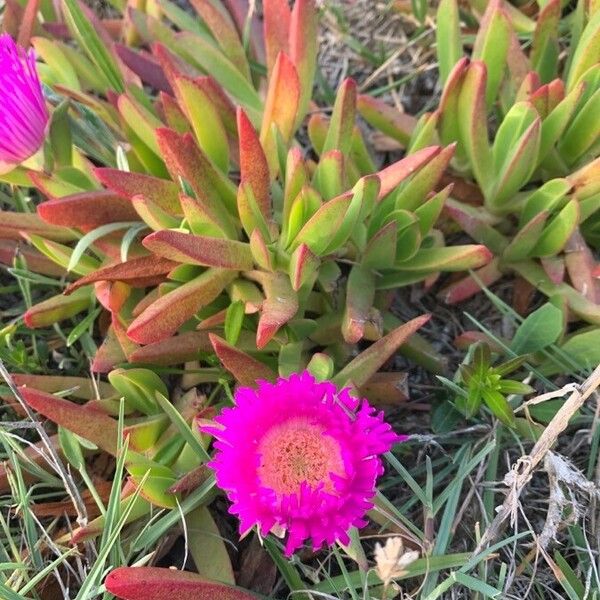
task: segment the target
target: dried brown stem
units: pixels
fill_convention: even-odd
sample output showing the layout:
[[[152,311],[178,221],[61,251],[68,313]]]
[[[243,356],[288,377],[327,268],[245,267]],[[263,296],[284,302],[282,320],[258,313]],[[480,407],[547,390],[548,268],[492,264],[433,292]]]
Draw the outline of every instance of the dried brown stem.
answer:
[[[497,538],[507,518],[511,515],[516,516],[520,494],[531,478],[533,473],[544,458],[561,433],[565,430],[570,420],[600,385],[600,364],[587,379],[579,386],[573,390],[566,401],[553,418],[534,446],[530,454],[520,457],[505,478],[505,482],[510,486],[508,493],[496,516],[484,533],[474,553],[477,554]]]

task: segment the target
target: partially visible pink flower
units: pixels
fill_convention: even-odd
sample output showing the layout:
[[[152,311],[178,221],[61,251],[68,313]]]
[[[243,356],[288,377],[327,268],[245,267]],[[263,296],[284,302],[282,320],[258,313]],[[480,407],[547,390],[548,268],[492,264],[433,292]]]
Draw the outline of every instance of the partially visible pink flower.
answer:
[[[33,50],[27,51],[16,44],[8,34],[2,34],[0,38],[0,173],[10,170],[37,152],[43,143],[49,118],[42,91]]]
[[[275,384],[259,381],[257,389],[242,387],[236,391],[234,408],[225,408],[215,420],[218,425],[202,428],[216,437],[214,459],[209,464],[215,471],[217,483],[227,494],[232,503],[230,512],[239,516],[242,535],[256,525],[263,536],[270,532],[287,533],[286,554],[290,554],[308,539],[314,548],[337,541],[349,543],[348,531],[353,526],[360,527],[366,524],[365,513],[373,507],[376,479],[383,471],[380,455],[389,450],[394,443],[401,440],[383,420],[383,415],[364,401],[351,396],[348,388],[338,391],[331,382],[318,382],[307,372],[280,379]]]

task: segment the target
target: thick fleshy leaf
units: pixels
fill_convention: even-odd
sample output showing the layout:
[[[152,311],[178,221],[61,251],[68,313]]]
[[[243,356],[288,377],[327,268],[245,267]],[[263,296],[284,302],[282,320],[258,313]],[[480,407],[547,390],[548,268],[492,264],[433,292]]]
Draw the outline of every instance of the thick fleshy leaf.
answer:
[[[375,278],[371,269],[356,265],[351,269],[348,279],[346,295],[346,304],[342,322],[342,334],[346,343],[355,344],[363,337],[365,326],[368,320],[375,296]]]
[[[91,442],[106,452],[114,456],[117,452],[117,424],[115,420],[100,412],[50,394],[26,387],[21,387],[20,391],[24,399],[30,407],[55,423],[61,426]]]
[[[557,106],[552,109],[550,114],[542,121],[540,147],[538,157],[538,164],[542,163],[543,159],[549,154],[554,146],[559,140],[571,121],[573,115],[578,106],[579,102],[584,90],[584,85],[580,84],[571,91]]]
[[[118,98],[117,105],[120,114],[125,123],[134,133],[156,156],[160,156],[160,151],[154,133],[156,129],[162,125],[161,121],[145,106],[129,95],[123,94]]]
[[[551,213],[563,203],[563,199],[569,192],[572,186],[567,179],[552,179],[544,184],[526,197],[523,206],[520,217],[520,226],[522,227],[540,213],[545,212]]]
[[[307,245],[301,244],[292,254],[290,261],[289,272],[291,284],[294,291],[298,291],[304,284],[313,280],[318,270],[319,264],[319,260],[310,250]]]
[[[596,263],[596,259],[579,230],[575,230],[568,241],[564,249],[565,255],[565,265],[569,275],[569,278],[574,288],[591,301],[600,304],[600,282],[594,274],[594,270]],[[597,272],[600,269],[596,267]]]
[[[298,309],[298,298],[296,292],[292,289],[289,277],[282,273],[264,273],[255,270],[246,275],[261,284],[265,293],[265,300],[261,308],[256,338],[257,348],[262,349],[270,341],[280,328],[293,318]]]
[[[497,254],[501,253],[508,243],[507,238],[496,229],[495,225],[497,221],[489,216],[487,212],[483,212],[477,208],[455,201],[450,198],[446,202],[444,211],[454,220],[460,225],[462,229],[478,242],[484,244]]]
[[[403,343],[430,319],[430,315],[422,315],[398,327],[357,356],[337,374],[333,381],[339,386],[343,386],[351,384],[359,388],[366,384],[369,380],[396,351]]]
[[[473,49],[472,59],[483,61],[487,67],[486,104],[490,107],[495,100],[507,66],[507,56],[509,48],[509,41],[511,30],[511,24],[503,8],[503,0],[491,0],[487,5],[486,11],[481,21]]]
[[[145,174],[132,172],[127,172],[110,168],[95,168],[94,173],[101,183],[114,192],[130,200],[136,196],[141,195],[154,203],[169,214],[178,215],[182,213],[179,201],[179,187],[171,181]]]
[[[514,146],[510,149],[506,156],[505,161],[489,195],[489,206],[501,210],[504,204],[510,201],[513,195],[528,181],[536,167],[540,143],[541,120],[537,117]]]
[[[256,202],[265,220],[269,221],[271,217],[270,182],[269,168],[266,157],[257,134],[252,124],[242,109],[238,107],[237,116],[237,122],[239,139],[240,173],[241,180],[249,184],[251,188]]]
[[[589,150],[597,142],[600,137],[600,89],[598,89],[584,105],[579,107],[573,120],[562,136],[558,147],[559,151],[568,164],[573,164]],[[600,29],[597,36],[600,37]]]
[[[549,82],[555,75],[557,68],[559,51],[558,30],[561,14],[561,0],[549,0],[539,13],[534,34],[530,59],[533,67],[539,74],[543,83]]]
[[[108,373],[119,363],[125,362],[127,358],[124,353],[116,333],[112,325],[108,329],[102,342],[96,353],[92,362],[91,369],[92,373]]]
[[[214,38],[223,51],[224,55],[231,61],[246,79],[250,79],[250,70],[243,45],[240,39],[235,25],[230,16],[227,12],[222,10],[210,0],[191,0],[192,4],[202,20],[210,30]]]
[[[48,223],[70,227],[75,227],[85,230],[90,230],[110,223],[139,221],[138,214],[128,200],[117,194],[108,190],[97,190],[99,191],[84,192],[41,203],[37,206],[38,215]]]
[[[105,581],[105,586],[108,591],[123,600],[171,600],[175,597],[197,600],[257,600],[258,596],[240,588],[206,579],[194,573],[158,567],[120,567],[110,572]]]
[[[404,210],[413,211],[422,205],[428,195],[433,191],[449,164],[455,152],[456,144],[451,144],[440,151],[437,155],[433,156],[427,164],[414,174],[410,181],[406,183],[398,194],[395,200],[395,208]]]
[[[129,359],[131,363],[151,364],[161,366],[169,366],[183,363],[198,359],[201,353],[209,352],[211,347],[207,331],[196,331],[194,332],[188,332],[153,343],[147,345],[139,348],[130,354]]]
[[[386,135],[397,141],[404,146],[407,146],[410,141],[413,132],[417,124],[417,119],[410,115],[400,112],[397,108],[390,106],[381,100],[370,96],[360,94],[357,99],[357,109],[361,116],[372,126]]]
[[[186,524],[188,528],[190,552],[200,576],[232,585],[235,584],[235,577],[225,542],[207,506],[200,506],[186,515]]]
[[[297,247],[301,244],[306,244],[315,255],[320,256],[325,252],[333,235],[337,232],[343,221],[352,199],[344,195],[330,200],[321,206],[313,216],[308,221],[300,231],[294,240],[293,247]]]
[[[569,68],[567,83],[567,89],[572,90],[586,71],[598,62],[598,56],[600,52],[600,11],[596,10],[590,19],[583,32],[579,40],[571,61]]]
[[[335,149],[340,151],[344,154],[348,153],[351,147],[352,137],[355,121],[357,90],[356,82],[352,79],[348,77],[339,87],[330,122],[329,127],[322,151],[324,153]]]
[[[284,53],[280,53],[275,64],[267,93],[260,132],[260,141],[264,150],[269,166],[271,178],[276,176],[278,169],[277,142],[273,134],[273,127],[276,127],[285,143],[289,142],[295,130],[301,94],[300,84],[296,68],[291,60]],[[297,6],[303,2],[296,2]]]
[[[463,56],[455,65],[449,75],[442,93],[438,110],[439,115],[438,128],[441,141],[446,144],[459,141],[460,137],[459,125],[457,120],[458,102],[461,89],[469,64],[469,59]]]
[[[463,55],[462,46],[460,35],[460,18],[457,0],[441,0],[439,4],[437,12],[436,29],[437,53],[440,76],[440,81],[442,85],[446,82],[451,71]]]
[[[222,269],[209,269],[201,275],[159,298],[151,304],[132,322],[127,331],[128,336],[133,340],[142,344],[146,344],[162,340],[170,336],[184,323],[193,317],[198,310],[213,301],[236,276],[235,272]]]
[[[289,44],[289,40],[291,17],[291,11],[287,0],[263,0],[263,26],[266,54],[267,69],[270,77],[280,51],[288,55],[290,51]]]
[[[327,201],[341,194],[345,188],[345,164],[346,162],[341,151],[333,149],[322,155],[315,171],[312,183],[323,199]]]
[[[21,239],[28,234],[36,234],[50,240],[61,241],[70,241],[77,238],[77,234],[67,228],[53,225],[46,222],[36,214],[30,213],[21,213],[5,211],[0,211],[0,239]]]
[[[176,181],[181,177],[190,185],[196,197],[209,206],[214,213],[219,215],[223,213],[222,220],[227,221],[229,212],[234,215],[236,211],[236,189],[234,184],[223,174],[216,169],[197,146],[190,134],[180,135],[174,131],[166,128],[160,128],[155,130],[162,157],[163,157],[171,175]]]
[[[550,222],[540,236],[532,252],[532,256],[544,257],[549,256],[554,256],[560,252],[577,226],[579,217],[579,207],[576,200],[570,200],[564,207]]]
[[[456,119],[458,119],[458,126],[461,145],[469,158],[474,174],[484,193],[488,190],[492,177],[492,157],[488,139],[486,103],[486,89],[487,75],[485,62],[473,61],[469,66],[463,81],[458,98]]]
[[[574,313],[584,320],[596,325],[600,324],[600,308],[598,304],[590,301],[571,286],[564,283],[554,283],[540,265],[533,261],[524,261],[512,264],[512,269],[547,296],[550,298],[557,296],[563,298]]]
[[[231,219],[223,213],[215,214],[211,207],[200,200],[196,198],[182,194],[180,200],[184,215],[191,232],[197,235],[203,235],[211,237],[224,238],[237,238],[237,233]]]
[[[212,103],[211,99],[201,86],[193,79],[180,77],[176,79],[176,91],[181,107],[187,116],[193,128],[197,142],[208,158],[222,171],[227,173],[229,165],[229,144],[226,131],[219,114],[217,107]]]
[[[397,238],[397,226],[396,222],[390,222],[373,235],[369,241],[363,254],[362,263],[365,267],[369,267],[375,269],[382,269],[391,268],[395,262]]]
[[[481,286],[479,282],[486,286],[490,286],[501,278],[503,274],[499,269],[499,259],[494,259],[487,264],[476,271],[478,281],[469,275],[447,286],[440,291],[439,296],[443,301],[449,304],[455,304],[463,301],[473,296],[481,291]]]
[[[237,382],[242,385],[254,387],[257,383],[257,381],[262,379],[270,381],[274,381],[277,375],[271,369],[261,362],[235,347],[227,343],[226,341],[215,334],[209,334],[210,339],[215,353],[225,368],[232,373]]]
[[[137,51],[127,46],[120,44],[114,44],[114,50],[123,63],[137,75],[138,75],[143,82],[151,87],[164,92],[172,93],[172,89],[158,61],[146,51]]]
[[[62,267],[52,261],[39,251],[15,240],[6,240],[0,238],[0,263],[12,267],[16,258],[19,257],[24,260],[28,270],[45,275],[59,277],[66,275],[66,270]]]
[[[91,304],[92,300],[92,296],[89,290],[81,289],[69,296],[65,296],[61,294],[55,296],[36,304],[27,310],[23,317],[25,324],[31,328],[36,328],[52,326],[56,323],[74,316],[87,309]]]
[[[300,124],[306,113],[312,96],[318,47],[318,15],[315,4],[315,0],[296,0],[292,10],[290,24],[290,56],[298,76],[300,92],[296,114],[296,127]]]
[[[503,260],[510,262],[522,260],[529,258],[546,224],[549,215],[547,211],[540,212],[518,231],[504,251],[502,256]]]
[[[248,244],[232,240],[194,235],[172,230],[161,230],[146,236],[143,241],[143,245],[156,255],[181,263],[224,268],[225,269],[248,270],[254,267]]]
[[[82,399],[89,400],[96,399],[98,392],[102,398],[107,398],[115,395],[115,389],[109,384],[102,381],[96,382],[92,382],[90,378],[57,375],[39,375],[15,373],[11,375],[15,384],[20,387],[23,386],[29,387],[42,392],[53,393],[69,390],[69,396]]]
[[[488,263],[494,255],[484,246],[478,245],[457,245],[455,246],[436,248],[423,248],[414,256],[409,260],[398,265],[403,271],[418,272],[429,271],[433,272],[438,271],[460,271],[470,269],[475,269]]]
[[[431,146],[418,151],[398,161],[378,172],[377,175],[380,181],[380,188],[378,198],[381,200],[391,192],[404,180],[426,164],[441,151],[440,146]]]
[[[80,287],[99,281],[120,281],[125,282],[134,287],[145,287],[156,284],[165,279],[166,275],[178,264],[175,262],[164,258],[152,256],[146,256],[138,258],[132,259],[125,262],[104,267],[92,272],[73,283],[65,290],[65,294],[70,294]]]

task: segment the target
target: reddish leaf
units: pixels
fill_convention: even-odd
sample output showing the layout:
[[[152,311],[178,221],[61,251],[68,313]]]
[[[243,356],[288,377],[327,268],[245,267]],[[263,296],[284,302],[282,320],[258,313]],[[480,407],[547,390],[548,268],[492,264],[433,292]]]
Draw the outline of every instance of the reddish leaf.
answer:
[[[246,78],[250,78],[250,71],[245,51],[235,26],[229,14],[225,11],[221,10],[210,0],[191,0],[191,4],[198,13],[202,20],[210,30],[225,55],[237,68]]]
[[[136,196],[141,195],[154,203],[167,213],[174,215],[181,215],[182,213],[179,201],[179,188],[174,182],[145,174],[132,172],[127,172],[110,168],[97,168],[93,171],[100,182],[114,192],[130,200]]]
[[[310,250],[306,244],[301,244],[293,253],[290,259],[289,273],[293,291],[298,291],[306,283],[313,280],[319,266],[319,260]]]
[[[260,140],[269,164],[271,177],[275,178],[278,168],[278,161],[276,143],[272,133],[272,126],[276,125],[285,143],[289,142],[295,130],[301,91],[297,72],[295,66],[285,54],[279,53],[270,81],[265,104],[260,134]]]
[[[146,287],[158,283],[164,279],[164,276],[177,266],[177,263],[161,257],[151,256],[144,256],[113,265],[101,268],[81,278],[69,286],[64,292],[67,296],[80,287],[99,281],[123,281],[134,287]]]
[[[271,369],[261,362],[235,347],[227,343],[226,341],[215,334],[208,334],[214,350],[214,351],[225,368],[232,373],[236,380],[242,385],[255,387],[257,380],[263,379],[271,381],[276,380],[276,375]]]
[[[61,242],[74,240],[77,236],[73,232],[66,228],[53,225],[47,223],[36,214],[30,213],[21,213],[0,211],[0,239],[22,239],[24,235],[31,234],[35,234],[51,240]]]
[[[443,301],[449,304],[454,304],[465,300],[480,292],[482,288],[478,282],[469,275],[445,287],[439,294]],[[498,267],[499,260],[495,259],[483,267],[477,270],[476,274],[478,278],[484,285],[489,286],[501,278],[503,274]]]
[[[115,44],[114,48],[121,61],[145,83],[156,90],[172,93],[172,89],[158,61],[151,55],[144,51],[136,51],[122,44]]]
[[[255,271],[246,275],[261,284],[264,290],[266,298],[262,306],[257,331],[256,344],[259,349],[263,348],[273,337],[281,327],[295,315],[298,309],[298,298],[292,287],[288,276],[282,273],[264,273]]]
[[[299,81],[300,91],[296,124],[298,125],[304,117],[308,108],[312,94],[318,46],[318,16],[314,0],[296,0],[292,10],[290,25],[290,58],[295,66]]]
[[[202,307],[212,302],[235,277],[237,272],[220,269],[209,269],[201,275],[159,298],[144,310],[130,325],[127,334],[133,340],[142,344],[146,344],[162,340],[170,336],[184,323],[191,318]]]
[[[74,194],[39,204],[37,210],[40,217],[48,223],[70,227],[75,227],[85,230],[90,230],[109,223],[135,221],[139,220],[138,214],[129,201],[109,190],[99,190]]]
[[[253,262],[248,244],[232,240],[188,234],[179,231],[163,230],[150,234],[144,238],[143,245],[153,253],[171,260],[186,264],[195,264],[237,270],[248,270],[253,268]]]
[[[120,567],[110,572],[105,581],[106,590],[123,600],[172,600],[176,597],[191,600],[256,600],[258,597],[250,592],[237,587],[205,579],[194,573],[165,568],[153,567]]]
[[[269,221],[271,217],[270,184],[269,168],[266,157],[255,129],[242,109],[238,107],[237,116],[237,122],[239,137],[240,171],[240,176],[242,181],[249,183],[257,204],[260,209],[265,221]]]
[[[95,373],[108,373],[118,364],[126,361],[126,357],[122,349],[112,325],[108,329],[101,345],[96,352],[91,367],[91,371]]]
[[[334,379],[336,385],[344,386],[350,383],[359,388],[363,386],[396,351],[403,343],[430,319],[432,315],[422,315],[400,326],[373,344],[355,358],[338,373]]]
[[[200,199],[217,214],[225,213],[223,220],[227,219],[227,211],[234,215],[236,211],[236,189],[233,183],[221,173],[216,170],[198,147],[190,134],[180,135],[174,131],[167,128],[157,128],[156,135],[162,156],[173,179],[177,181],[180,176],[191,186],[196,197]]]
[[[389,166],[377,173],[381,183],[378,198],[382,199],[390,193],[403,181],[428,162],[441,151],[441,146],[433,146],[424,148]]]
[[[195,332],[187,332],[158,342],[152,343],[137,349],[129,356],[129,360],[134,363],[152,364],[162,366],[168,366],[191,361],[199,358],[200,353],[210,351],[211,347],[207,331],[197,331]]]
[[[291,12],[289,7],[288,0],[264,0],[263,5],[263,27],[266,52],[266,57],[268,72],[270,76],[275,64],[278,54],[282,52],[289,55],[289,37],[291,17]]]
[[[61,294],[54,296],[35,305],[26,311],[23,317],[25,324],[30,328],[47,327],[66,319],[74,316],[89,307],[91,303],[91,293],[87,290],[81,290],[68,297],[66,297]]]
[[[21,46],[25,48],[29,47],[32,34],[37,24],[37,15],[39,8],[40,0],[27,0],[26,6],[23,15],[19,29],[19,35],[18,33],[17,43]]]
[[[12,266],[16,256],[24,257],[28,269],[33,272],[45,275],[60,277],[66,275],[65,269],[52,261],[35,249],[20,243],[15,240],[4,240],[0,239],[0,262],[8,266]]]
[[[88,400],[95,399],[97,392],[104,398],[114,396],[116,392],[114,388],[108,383],[100,381],[95,384],[88,378],[57,375],[43,375],[21,374],[16,373],[11,375],[17,386],[25,386],[34,388],[39,391],[53,393],[61,391],[70,390],[69,395],[78,398]]]
[[[347,343],[355,344],[363,337],[365,326],[368,321],[370,311],[372,307],[375,295],[375,286],[374,275],[371,269],[355,265],[351,270],[348,279],[346,300],[346,304],[342,324],[342,332],[344,339]]]
[[[168,125],[168,127],[180,134],[191,133],[192,129],[190,124],[175,98],[163,92],[159,93],[159,103],[157,107],[160,119]]]
[[[93,443],[101,449],[115,456],[117,452],[117,423],[111,418],[97,411],[92,410],[56,396],[30,388],[22,387],[20,391],[24,399],[30,407],[57,424]]]

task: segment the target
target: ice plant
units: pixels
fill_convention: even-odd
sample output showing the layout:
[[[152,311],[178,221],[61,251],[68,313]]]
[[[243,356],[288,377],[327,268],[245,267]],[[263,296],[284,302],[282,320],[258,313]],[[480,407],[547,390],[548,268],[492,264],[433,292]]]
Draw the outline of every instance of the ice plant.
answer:
[[[374,410],[367,402],[351,396],[349,387],[338,391],[332,382],[317,382],[308,371],[272,382],[259,381],[257,388],[239,387],[235,395],[235,407],[225,409],[215,420],[217,425],[202,428],[217,437],[215,458],[209,464],[214,469],[218,483],[232,502],[230,512],[239,516],[242,535],[256,525],[263,536],[271,531],[288,534],[285,550],[288,555],[309,539],[315,549],[337,541],[349,543],[348,529],[365,525],[365,512],[371,508],[377,478],[383,471],[380,455],[389,450],[394,442],[401,440],[383,420],[383,414]]]
[[[0,38],[0,173],[7,172],[37,152],[43,143],[49,118],[36,66],[35,55],[32,50],[27,51],[15,43],[9,34],[2,34]]]

